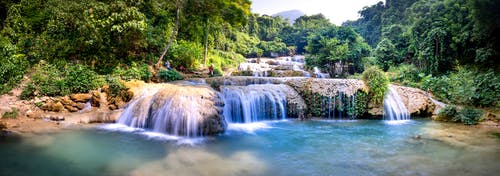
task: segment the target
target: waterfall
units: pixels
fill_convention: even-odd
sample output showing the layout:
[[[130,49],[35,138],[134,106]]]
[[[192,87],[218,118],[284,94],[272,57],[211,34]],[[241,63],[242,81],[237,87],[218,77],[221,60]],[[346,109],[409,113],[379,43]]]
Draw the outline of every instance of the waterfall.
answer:
[[[410,116],[408,111],[395,89],[389,86],[388,92],[387,93],[384,98],[383,105],[384,103],[384,119],[389,120],[409,120]]]
[[[166,84],[160,84],[158,85],[148,85],[143,89],[138,97],[131,101],[129,105],[127,106],[118,120],[118,123],[137,128],[143,128],[155,132],[165,133],[178,136],[183,136],[194,137],[209,134],[218,133],[225,128],[220,126],[225,124],[218,114],[217,108],[214,103],[218,95],[211,89],[204,86],[194,86]]]
[[[227,122],[234,123],[247,123],[265,120],[278,120],[285,119],[287,111],[286,109],[287,103],[285,90],[288,90],[286,85],[263,84],[263,85],[233,86],[224,86],[220,88],[225,102],[224,111],[224,115]]]
[[[314,67],[313,70],[313,72],[317,79],[318,78],[327,78],[330,76],[326,73],[322,73],[320,69],[316,67]]]

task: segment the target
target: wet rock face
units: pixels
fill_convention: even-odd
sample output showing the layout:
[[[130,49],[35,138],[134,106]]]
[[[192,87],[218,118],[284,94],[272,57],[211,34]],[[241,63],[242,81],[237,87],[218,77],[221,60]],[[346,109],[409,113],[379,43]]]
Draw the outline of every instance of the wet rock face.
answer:
[[[92,97],[92,95],[90,94],[74,94],[70,95],[71,100],[73,100],[75,102],[85,103],[89,101]]]
[[[118,123],[124,124],[133,127],[146,128],[152,131],[184,136],[197,136],[220,133],[224,131],[226,127],[225,121],[219,113],[218,108],[215,102],[220,102],[217,92],[208,86],[196,86],[168,84],[144,84],[137,88],[135,95],[137,95],[126,107],[118,121]]]
[[[338,92],[342,92],[344,96],[351,96],[360,91],[368,91],[363,81],[354,79],[321,79],[311,78],[289,77],[282,78],[262,77],[216,77],[212,78],[206,79],[206,83],[213,86],[228,85],[246,86],[252,84],[286,84],[293,88],[297,92],[298,92],[302,99],[312,99],[308,96],[314,95],[316,97],[333,97],[338,95]],[[407,109],[411,115],[429,115],[433,113],[436,106],[424,91],[419,89],[395,85],[391,85],[398,93]],[[379,118],[383,116],[383,105],[378,105],[368,104],[368,116]],[[312,105],[308,104],[304,109],[310,109]],[[289,108],[289,111],[293,110],[293,108]]]
[[[398,93],[408,110],[410,114],[415,115],[428,115],[432,114],[436,106],[428,96],[428,94],[420,89],[408,87],[393,85],[391,85]]]

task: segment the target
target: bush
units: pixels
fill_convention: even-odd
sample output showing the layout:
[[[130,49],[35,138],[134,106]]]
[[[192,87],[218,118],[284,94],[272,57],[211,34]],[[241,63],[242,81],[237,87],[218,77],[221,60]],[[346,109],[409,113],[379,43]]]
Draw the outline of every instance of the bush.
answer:
[[[402,64],[396,67],[392,66],[391,66],[388,71],[388,76],[390,81],[392,82],[396,82],[406,86],[415,87],[419,87],[419,83],[420,81],[425,75],[420,73],[419,71],[414,65],[410,64]]]
[[[35,96],[62,96],[74,93],[85,93],[98,88],[105,84],[104,79],[88,67],[80,65],[67,66],[60,68],[42,61],[38,65],[34,67],[34,73],[32,74],[31,81],[27,83],[21,94],[21,99],[27,99],[32,98]]]
[[[129,89],[116,77],[110,76],[106,76],[105,81],[106,79],[106,83],[110,89],[107,91],[110,97],[116,97],[121,94],[122,94],[123,91],[127,91]]]
[[[197,68],[198,64],[196,63],[200,63],[203,57],[203,47],[199,44],[194,42],[190,42],[182,40],[181,40],[174,44],[173,44],[170,50],[169,50],[167,59],[170,61],[171,65],[173,68],[177,68],[181,66],[181,65],[185,67],[187,69],[193,68]]]
[[[423,80],[422,88],[430,90],[440,100],[450,103],[472,106],[495,107],[500,101],[500,75],[491,70],[484,72],[482,72],[472,68],[459,68],[457,72],[453,72],[448,75],[437,77],[433,77]]]
[[[367,86],[369,90],[368,92],[368,96],[373,104],[381,104],[386,93],[388,89],[389,80],[383,71],[376,67],[370,67],[363,72],[363,80]]]
[[[149,70],[148,65],[143,63],[144,64],[138,64],[134,62],[132,62],[131,66],[124,70],[122,66],[117,66],[113,71],[113,76],[117,76],[121,78],[122,80],[129,81],[134,79],[136,80],[140,80],[147,81],[151,78],[152,74]]]
[[[180,80],[184,79],[183,75],[178,72],[174,70],[169,70],[163,69],[158,72],[159,76],[162,80],[167,82],[170,81]]]
[[[8,112],[5,112],[2,116],[2,118],[17,118],[18,114],[19,114],[19,110],[15,108],[13,108],[12,111]]]
[[[458,113],[458,117],[459,116],[462,123],[466,125],[474,125],[478,123],[478,122],[481,118],[483,114],[483,113],[481,110],[468,107],[464,107],[466,108],[462,108]]]
[[[461,119],[455,117],[459,116],[458,115],[457,107],[453,105],[446,105],[446,106],[439,110],[438,114],[437,115],[438,119],[436,120],[445,121],[452,121],[456,122]]]
[[[99,75],[95,72],[89,68],[81,65],[76,65],[74,66],[69,66],[66,73],[62,76],[64,76],[64,81],[70,93],[88,93],[89,91],[97,89],[101,87],[105,84],[105,80]]]
[[[21,81],[29,65],[24,54],[15,54],[15,46],[10,43],[6,37],[0,36],[0,94],[3,94],[9,91],[16,85]]]

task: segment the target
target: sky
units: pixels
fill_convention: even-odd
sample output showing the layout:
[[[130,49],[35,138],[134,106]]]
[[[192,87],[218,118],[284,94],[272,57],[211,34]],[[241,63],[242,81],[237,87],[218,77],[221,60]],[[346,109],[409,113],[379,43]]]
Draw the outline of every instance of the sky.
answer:
[[[359,12],[363,7],[372,5],[385,0],[252,0],[252,12],[255,13],[271,15],[284,11],[293,10],[297,9],[303,12],[308,15],[311,15],[321,13],[331,20],[330,21],[337,25],[341,25],[343,21],[351,20],[355,20],[359,18],[358,10]]]

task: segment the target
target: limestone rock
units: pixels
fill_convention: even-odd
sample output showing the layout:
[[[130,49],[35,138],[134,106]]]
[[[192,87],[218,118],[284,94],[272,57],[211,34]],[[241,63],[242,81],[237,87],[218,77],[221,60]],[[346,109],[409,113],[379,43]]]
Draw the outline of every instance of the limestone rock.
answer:
[[[97,91],[93,91],[92,93],[91,106],[96,107],[100,107],[101,93],[102,92]]]
[[[70,97],[73,101],[78,102],[85,103],[89,101],[92,97],[92,95],[90,94],[72,94]]]
[[[70,112],[77,112],[79,109],[73,106],[69,105],[64,105],[65,108]]]
[[[59,112],[63,111],[64,109],[64,105],[60,102],[59,101],[55,102],[53,101],[49,101],[51,102],[48,102],[41,106],[40,109],[48,111]]]
[[[63,105],[68,105],[73,106],[74,104],[74,103],[69,96],[63,96],[65,97],[61,97],[60,100]]]
[[[80,110],[84,109],[86,107],[86,103],[76,103],[76,108],[78,108]]]

